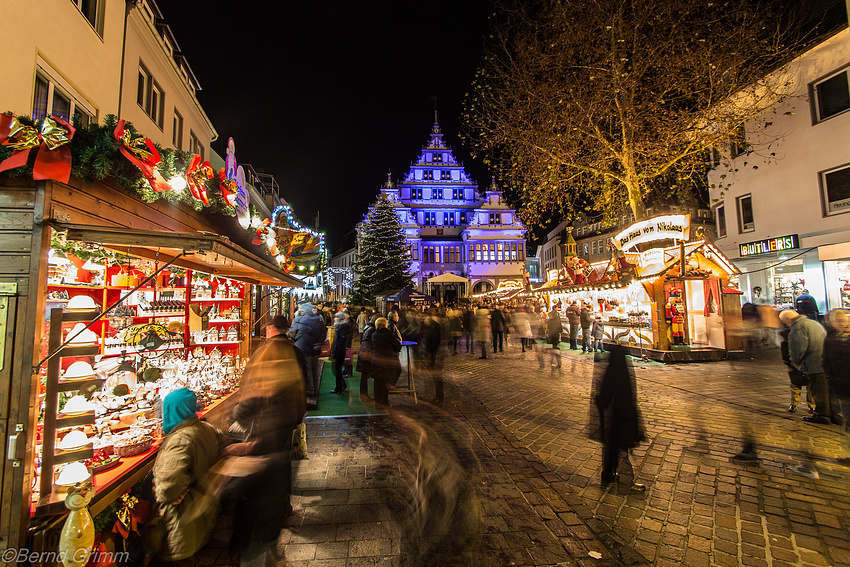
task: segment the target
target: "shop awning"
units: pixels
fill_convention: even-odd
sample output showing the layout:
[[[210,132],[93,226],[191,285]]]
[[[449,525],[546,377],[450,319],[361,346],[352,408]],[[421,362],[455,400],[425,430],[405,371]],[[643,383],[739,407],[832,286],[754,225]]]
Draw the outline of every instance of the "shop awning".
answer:
[[[97,244],[115,252],[167,263],[185,251],[190,253],[177,259],[173,264],[181,267],[259,285],[295,287],[303,287],[303,282],[220,235],[211,233],[185,233],[150,231],[121,228],[63,224],[55,224],[54,229],[67,231],[67,240]]]

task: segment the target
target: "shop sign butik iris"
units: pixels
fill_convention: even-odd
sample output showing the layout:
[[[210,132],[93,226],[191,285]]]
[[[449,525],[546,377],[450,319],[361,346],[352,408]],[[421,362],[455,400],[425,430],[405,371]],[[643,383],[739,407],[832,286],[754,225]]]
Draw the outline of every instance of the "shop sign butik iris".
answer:
[[[799,238],[797,234],[768,239],[747,243],[743,243],[739,245],[739,252],[741,257],[768,254],[790,250],[799,249]]]

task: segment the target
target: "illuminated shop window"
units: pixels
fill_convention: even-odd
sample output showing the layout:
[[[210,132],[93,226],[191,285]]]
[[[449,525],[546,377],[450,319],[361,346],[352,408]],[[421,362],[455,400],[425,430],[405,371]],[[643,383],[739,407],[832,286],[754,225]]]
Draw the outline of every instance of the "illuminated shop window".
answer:
[[[503,243],[498,243],[497,246],[497,260],[499,261],[503,261]]]
[[[482,259],[481,244],[475,244],[475,257],[476,261],[482,261]]]
[[[517,249],[518,243],[511,243],[511,259],[512,261],[517,260]]]

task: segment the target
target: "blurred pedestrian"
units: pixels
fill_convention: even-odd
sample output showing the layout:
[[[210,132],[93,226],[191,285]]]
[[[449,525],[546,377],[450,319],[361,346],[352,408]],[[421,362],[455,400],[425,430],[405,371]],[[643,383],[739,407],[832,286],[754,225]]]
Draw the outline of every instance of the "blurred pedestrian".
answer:
[[[791,362],[789,350],[788,336],[790,332],[790,328],[784,328],[778,332],[781,338],[780,349],[782,359],[788,368],[788,374],[790,382],[791,400],[788,408],[788,412],[796,412],[800,401],[803,387],[806,387],[806,401],[810,413],[814,413],[815,404],[811,389],[808,385],[806,376],[794,366]]]
[[[333,361],[333,372],[336,379],[335,389],[330,392],[338,394],[344,393],[347,389],[347,384],[345,379],[343,367],[344,367],[351,331],[351,327],[349,324],[349,317],[347,311],[338,311],[334,318],[334,343],[332,347],[331,354]]]
[[[806,376],[807,386],[811,389],[815,405],[814,415],[802,418],[805,422],[824,424],[829,424],[831,415],[828,383],[823,368],[823,345],[826,331],[819,323],[790,309],[780,313],[780,319],[790,330],[788,337],[789,349],[789,357],[792,365]]]
[[[591,328],[594,319],[592,311],[583,302],[580,312],[580,322],[582,338],[582,352],[585,353],[591,350]]]
[[[796,297],[794,305],[797,313],[815,321],[819,321],[819,311],[817,303],[814,297],[810,294],[808,289],[804,289],[801,294]]]
[[[307,374],[305,378],[306,386],[306,394],[313,406],[318,396],[321,375],[319,371],[319,357],[327,335],[327,330],[323,318],[319,315],[317,307],[308,303],[299,305],[298,314],[289,331],[290,336],[294,339],[295,343],[305,356]]]
[[[375,330],[375,323],[380,316],[378,313],[371,316],[365,327],[360,343],[357,362],[357,371],[361,373],[360,384],[360,400],[366,402],[371,402],[375,400],[368,395],[368,381],[371,375],[372,346],[371,337]]]
[[[462,318],[463,330],[465,339],[466,353],[474,353],[475,320],[473,308],[466,306],[463,311]]]
[[[592,325],[591,334],[593,341],[593,352],[604,352],[603,342],[604,336],[604,324],[601,316],[597,315]]]
[[[239,551],[242,565],[262,565],[276,553],[274,545],[286,519],[290,514],[292,438],[293,432],[306,414],[306,395],[295,349],[283,334],[275,334],[271,336],[254,354],[245,369],[237,396],[238,402],[231,415],[234,423],[230,430],[241,435],[241,442],[230,445],[224,450],[227,455],[251,455],[263,458],[259,470],[234,482],[231,490],[237,499],[230,545],[231,552]]]
[[[425,318],[424,337],[424,341],[426,356],[426,368],[434,383],[435,391],[435,397],[431,403],[442,403],[444,399],[443,367],[444,361],[444,356],[442,342],[442,328],[439,320],[436,314],[432,313]]]
[[[839,459],[840,463],[845,466],[850,466],[850,319],[845,311],[834,309],[829,314],[828,319],[829,329],[824,342],[823,356],[824,368],[832,394],[842,417],[847,456]]]
[[[401,349],[401,342],[398,336],[388,328],[388,320],[380,316],[375,322],[375,331],[371,334],[372,352],[372,358],[370,366],[370,373],[373,378],[376,407],[381,409],[389,406],[388,398],[389,386],[396,381],[401,371],[399,356]]]
[[[450,308],[446,312],[446,316],[447,336],[448,342],[451,346],[453,355],[457,355],[457,345],[458,339],[462,332],[463,327],[460,309]]]
[[[532,349],[533,347],[532,343],[533,337],[531,326],[530,318],[524,306],[519,306],[514,316],[514,325],[516,332],[520,339],[522,353]]]
[[[505,336],[506,324],[504,314],[500,305],[496,304],[490,312],[490,320],[492,339],[493,351],[494,353],[503,352],[503,344]]]
[[[481,355],[478,359],[487,359],[487,345],[491,337],[490,320],[490,310],[482,306],[475,311],[476,338],[481,350]]]
[[[371,314],[369,309],[365,308],[360,310],[356,320],[358,331],[361,337],[365,331],[367,323],[369,322]]]
[[[561,341],[561,333],[563,329],[561,317],[556,306],[553,306],[547,317],[546,322],[547,341],[551,346],[551,366],[553,370],[561,368],[561,359],[559,345]]]
[[[566,314],[569,332],[569,342],[571,350],[578,350],[577,339],[581,322],[581,316],[579,308],[576,301],[572,301],[568,308],[566,310]]]
[[[618,467],[621,451],[630,449],[638,445],[644,438],[644,430],[637,403],[635,378],[624,349],[615,343],[610,349],[608,363],[601,377],[597,382],[593,399],[599,423],[593,422],[591,437],[603,443],[603,463],[601,477],[602,486],[606,486],[619,481]],[[634,483],[630,484],[634,490],[641,491],[645,490],[645,485]]]

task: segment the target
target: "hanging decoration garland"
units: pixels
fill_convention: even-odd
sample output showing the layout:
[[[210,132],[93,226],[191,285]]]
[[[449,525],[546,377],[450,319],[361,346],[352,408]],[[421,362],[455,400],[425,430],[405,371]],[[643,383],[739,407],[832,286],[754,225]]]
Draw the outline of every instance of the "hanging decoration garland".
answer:
[[[142,136],[135,136],[129,130],[125,130],[125,120],[121,119],[113,132],[121,152],[128,160],[139,168],[153,190],[157,192],[162,192],[171,188],[156,168],[156,165],[162,161],[159,152],[152,141]]]
[[[321,271],[325,254],[324,245],[324,234],[302,226],[294,217],[291,208],[286,204],[275,209],[271,219],[260,220],[258,216],[253,216],[251,226],[255,228],[256,234],[252,243],[256,245],[265,244],[269,251],[284,271],[289,272],[297,272],[306,275],[310,275]]]
[[[72,157],[68,144],[76,131],[74,127],[60,117],[52,116],[43,119],[40,129],[25,124],[11,114],[0,114],[0,144],[8,147],[13,151],[12,155],[0,164],[0,172],[27,165],[31,148],[39,148],[33,167],[33,179],[38,180],[51,179],[66,183],[70,180]]]

